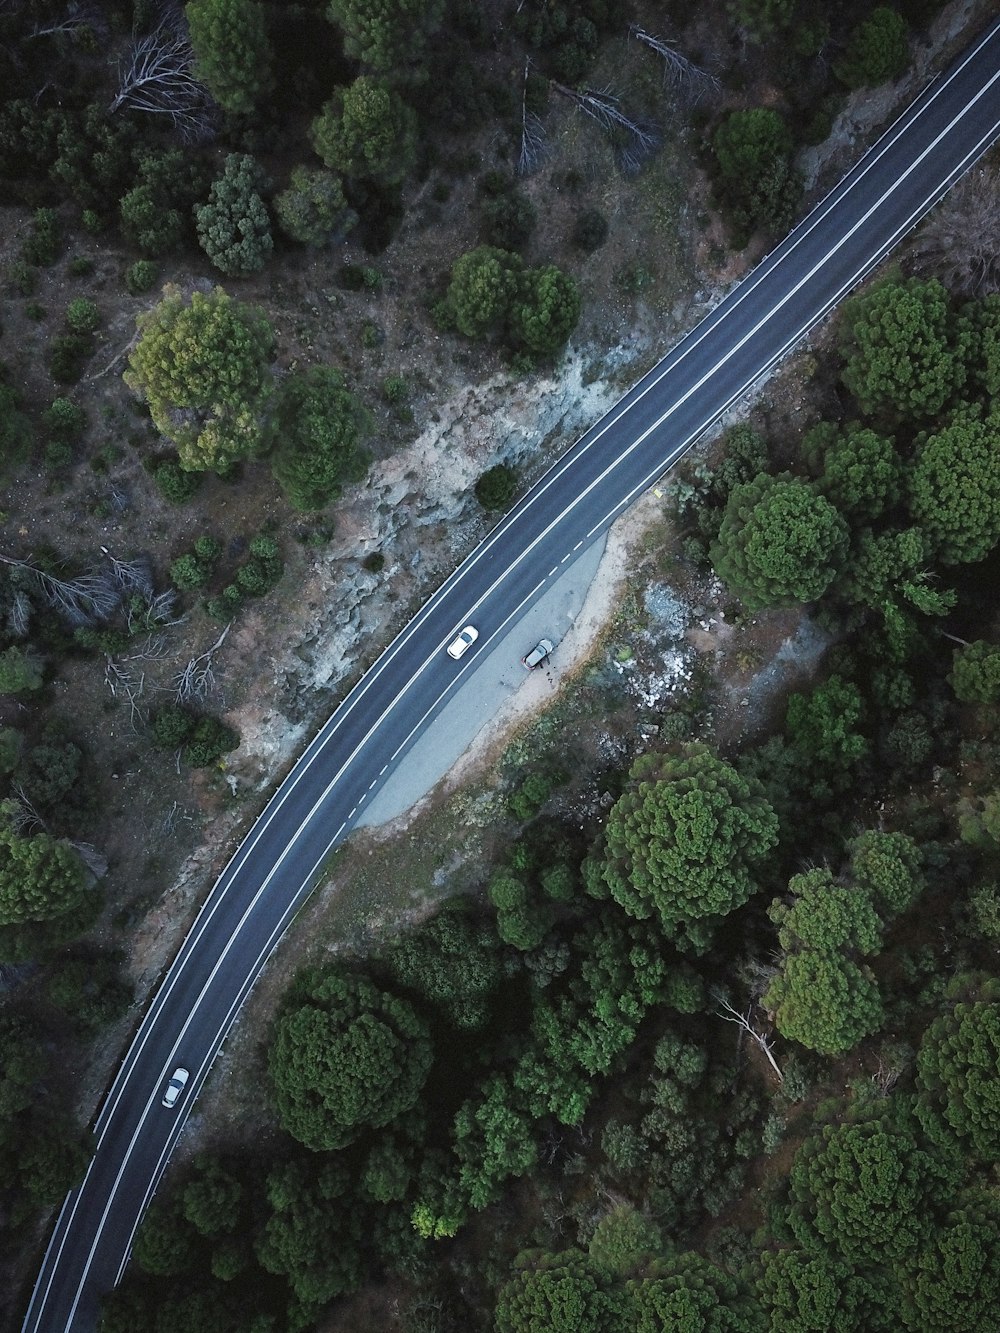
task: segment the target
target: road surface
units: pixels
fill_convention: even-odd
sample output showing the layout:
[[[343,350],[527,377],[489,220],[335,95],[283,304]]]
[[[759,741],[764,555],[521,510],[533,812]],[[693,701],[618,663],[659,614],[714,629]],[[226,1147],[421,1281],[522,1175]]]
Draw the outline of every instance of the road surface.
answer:
[[[97,1119],[95,1154],[83,1184],[69,1195],[59,1215],[23,1325],[25,1333],[91,1333],[101,1297],[121,1276],[137,1226],[225,1035],[270,953],[315,882],[317,872],[414,738],[475,671],[477,658],[521,616],[563,566],[590,543],[869,272],[995,139],[1000,129],[1000,22],[929,88],[795,231],[562,458],[435,593],[335,712],[267,806],[214,888],[142,1022]],[[469,622],[479,627],[480,639],[457,664],[443,650],[459,628]],[[178,1064],[192,1075],[174,1110],[160,1106],[165,1082]]]

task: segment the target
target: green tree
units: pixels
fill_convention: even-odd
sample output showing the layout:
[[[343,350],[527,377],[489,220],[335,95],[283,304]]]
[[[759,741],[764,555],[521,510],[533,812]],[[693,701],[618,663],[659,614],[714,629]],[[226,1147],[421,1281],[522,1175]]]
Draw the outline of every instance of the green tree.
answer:
[[[977,408],[956,412],[945,426],[919,443],[909,479],[909,506],[912,515],[930,541],[940,560],[947,565],[977,562],[985,557],[1000,539],[1000,471],[995,464],[1000,446],[1000,413],[994,412],[984,417]]]
[[[865,708],[863,696],[856,685],[835,674],[811,690],[791,694],[787,702],[785,728],[788,742],[798,756],[802,773],[808,776],[810,792],[819,800],[849,786],[857,765],[867,754],[869,747],[867,739],[859,729],[864,720]]]
[[[205,85],[223,110],[234,115],[250,117],[258,105],[273,89],[271,49],[267,31],[264,5],[257,0],[191,0],[184,6],[195,57],[195,74]]]
[[[211,1237],[233,1232],[240,1223],[244,1188],[238,1176],[216,1157],[204,1154],[195,1159],[193,1176],[181,1190],[180,1205],[184,1217],[202,1236]]]
[[[0,474],[8,467],[24,460],[31,437],[30,419],[21,411],[21,396],[14,387],[0,382]]]
[[[906,21],[899,13],[889,7],[880,5],[871,11],[857,26],[852,33],[844,56],[834,67],[837,76],[849,89],[876,85],[898,78],[907,68],[909,61]]]
[[[198,1258],[197,1234],[186,1221],[174,1202],[154,1200],[143,1218],[135,1239],[132,1257],[143,1272],[158,1276],[171,1276],[192,1271]]]
[[[273,250],[270,218],[260,192],[266,187],[266,177],[252,155],[234,153],[227,156],[222,175],[213,182],[207,203],[195,208],[196,227],[199,243],[215,267],[226,275],[240,275],[261,271]]]
[[[1000,1153],[1000,982],[975,975],[963,974],[952,982],[948,992],[954,1002],[948,1011],[934,1020],[923,1036],[917,1060],[917,1081],[921,1105],[939,1115],[980,1161],[993,1162]]]
[[[1000,1303],[1000,1203],[995,1194],[985,1191],[967,1193],[917,1257],[905,1286],[906,1300],[901,1312],[904,1324],[915,1333],[979,1333],[994,1324]]]
[[[273,1170],[267,1178],[267,1199],[272,1212],[256,1242],[257,1255],[265,1270],[285,1276],[297,1300],[315,1317],[327,1302],[359,1286],[365,1273],[361,1252],[364,1225],[361,1212],[345,1200],[351,1181],[346,1165],[336,1158],[327,1157],[316,1162],[295,1160]]]
[[[460,257],[453,265],[446,300],[448,309],[458,331],[469,337],[479,338],[497,331],[505,322],[517,293],[521,262],[515,254],[488,246],[480,246]]]
[[[497,1199],[502,1185],[511,1178],[521,1176],[536,1164],[538,1155],[531,1118],[525,1112],[522,1100],[509,1079],[495,1074],[461,1106],[455,1116],[452,1129],[453,1151],[458,1167],[460,1196],[474,1209],[481,1210]]]
[[[86,427],[87,417],[85,409],[75,404],[68,398],[56,397],[45,412],[45,424],[50,435],[55,439],[73,442],[79,439]]]
[[[705,948],[714,926],[726,915],[744,904],[756,889],[754,874],[778,839],[778,822],[758,783],[742,779],[730,765],[703,748],[691,746],[683,755],[651,754],[640,756],[631,769],[626,790],[610,811],[604,834],[605,851],[600,875],[607,890],[629,915],[642,919],[655,915],[668,937],[676,937],[684,947]]]
[[[300,165],[292,168],[289,185],[274,198],[274,207],[281,229],[292,239],[307,246],[320,247],[343,240],[357,221],[357,214],[349,208],[339,176],[323,168],[313,169]]]
[[[838,884],[828,870],[817,869],[794,876],[789,882],[790,902],[775,898],[767,914],[777,926],[779,943],[786,953],[812,949],[828,953],[851,952],[865,956],[879,952],[882,942],[881,924],[867,893],[854,887]]]
[[[775,232],[785,230],[792,222],[801,189],[801,182],[792,165],[793,138],[785,119],[772,108],[759,107],[730,112],[715,131],[712,146],[718,169],[723,203],[743,240],[759,227]]]
[[[962,349],[956,344],[955,326],[946,289],[937,281],[887,279],[867,292],[846,302],[843,308],[843,381],[866,413],[877,413],[890,421],[914,421],[936,416],[961,388],[965,378]]]
[[[711,558],[720,577],[728,584],[750,610],[815,601],[828,589],[847,553],[849,537],[847,525],[835,507],[809,483],[788,474],[776,476],[763,475],[747,485],[738,486],[731,492],[717,540],[711,548]]]
[[[427,1029],[408,1003],[376,988],[372,983],[345,975],[334,968],[314,968],[301,972],[287,994],[269,1051],[269,1069],[279,1115],[287,1131],[315,1151],[341,1148],[352,1142],[365,1126],[383,1127],[414,1106],[432,1063],[433,1053]]]
[[[827,1126],[806,1141],[796,1154],[789,1177],[791,1204],[788,1221],[802,1249],[855,1266],[868,1265],[875,1254],[892,1263],[914,1253],[927,1238],[930,1227],[930,1205],[947,1192],[949,1183],[937,1161],[920,1147],[909,1122],[903,1115]]]
[[[991,399],[1000,396],[1000,293],[993,292],[986,296],[965,306],[962,312],[963,323],[968,332],[969,351],[967,366],[971,382]]]
[[[396,73],[410,65],[420,66],[423,61],[427,39],[440,26],[445,10],[444,0],[329,0],[327,12],[330,19],[343,32],[345,53],[375,70],[387,74]]]
[[[931,540],[921,528],[911,527],[900,531],[887,531],[875,534],[868,530],[863,531],[837,585],[837,592],[849,602],[876,610],[884,616],[886,635],[905,657],[913,610],[930,615],[945,615],[955,604],[955,592],[938,587],[928,568],[931,560]]]
[[[369,76],[361,76],[346,88],[337,90],[313,122],[311,132],[313,146],[326,165],[348,177],[365,178],[386,186],[398,184],[405,178],[416,160],[416,121],[414,113],[387,81]]]
[[[225,470],[236,459],[259,450],[264,439],[264,416],[272,388],[270,362],[274,348],[274,332],[262,312],[249,305],[234,302],[218,287],[208,294],[195,291],[187,304],[176,290],[167,287],[163,300],[138,319],[140,338],[130,354],[124,381],[147,402],[156,427],[177,445],[182,467],[191,470]]]
[[[371,458],[361,443],[371,424],[370,416],[347,387],[341,373],[333,368],[316,366],[287,376],[277,396],[272,431],[274,445],[271,456],[271,470],[294,508],[305,511],[321,508],[339,498],[343,485],[363,479]]]
[[[527,270],[522,276],[517,295],[510,309],[510,329],[515,345],[538,357],[552,357],[561,351],[578,321],[581,308],[581,297],[575,280],[555,266]]]
[[[666,1330],[690,1330],[694,1333],[763,1333],[765,1326],[762,1312],[755,1298],[738,1281],[723,1270],[697,1254],[687,1253],[657,1265],[654,1276],[627,1283],[627,1312],[623,1324],[633,1333],[662,1333]]]
[[[517,491],[519,480],[517,469],[510,465],[501,463],[490,468],[480,475],[475,484],[475,495],[482,507],[488,511],[507,510]]]
[[[0,652],[0,694],[16,694],[39,689],[43,683],[42,664],[36,653],[30,648],[23,648],[13,645]]]
[[[23,744],[23,735],[14,727],[0,727],[0,775],[7,775],[16,769],[21,756]]]
[[[92,884],[92,877],[78,854],[66,843],[55,839],[45,832],[22,837],[9,828],[0,827],[0,927],[79,916],[81,909],[93,903],[95,913],[101,898]]]
[[[1000,646],[984,640],[977,640],[956,649],[953,655],[952,671],[947,678],[957,698],[964,703],[975,703],[990,704],[1000,702]]]
[[[853,1048],[860,1040],[878,1030],[884,1021],[884,1012],[880,993],[869,969],[839,954],[811,949],[785,957],[762,999],[765,1007],[774,1014],[775,1024],[782,1035],[824,1055],[839,1055]]]
[[[787,28],[791,23],[796,7],[795,0],[729,0],[727,7],[733,21],[748,32],[756,41],[760,42]]]
[[[122,228],[128,238],[143,254],[155,257],[182,248],[192,231],[192,211],[195,204],[203,200],[209,184],[207,169],[200,160],[176,149],[141,154],[129,189],[120,197],[119,208]],[[153,281],[147,281],[144,287],[140,281],[137,290],[148,290]]]
[[[479,920],[461,906],[447,905],[428,922],[404,932],[386,955],[385,964],[395,985],[414,992],[425,1003],[440,1011],[452,1026],[468,1031],[477,1031],[487,1023],[492,1010],[492,1003],[505,974],[503,954],[496,934],[487,921]]]
[[[206,715],[197,717],[184,745],[183,752],[183,761],[192,767],[208,767],[220,760],[223,755],[239,747],[240,739],[239,733],[214,716]]]
[[[912,837],[904,833],[867,830],[849,843],[850,873],[855,883],[868,894],[884,920],[889,921],[912,906],[924,890],[923,859],[919,847]]]
[[[783,957],[763,999],[781,1034],[825,1055],[841,1054],[882,1025],[883,1005],[871,972],[857,960],[880,951],[882,927],[867,891],[837,883],[829,871],[818,869],[792,877],[788,885],[792,900],[774,899],[768,913],[777,926]]]
[[[606,1333],[610,1329],[613,1306],[581,1254],[575,1251],[558,1254],[530,1251],[519,1256],[514,1264],[519,1270],[498,1292],[494,1320],[495,1333]]]
[[[761,1270],[756,1287],[761,1304],[770,1321],[769,1333],[857,1333],[863,1302],[861,1286],[850,1267],[825,1254],[806,1254],[794,1248],[775,1252],[765,1252],[761,1258]]]
[[[644,1268],[664,1251],[664,1243],[661,1229],[649,1218],[628,1203],[619,1203],[610,1208],[596,1225],[588,1246],[588,1256],[591,1268],[610,1277],[627,1277]]]
[[[891,437],[882,436],[854,421],[843,426],[830,422],[821,422],[803,438],[803,454],[812,460],[820,475],[815,487],[853,524],[873,521],[894,505],[899,498],[902,467]]]

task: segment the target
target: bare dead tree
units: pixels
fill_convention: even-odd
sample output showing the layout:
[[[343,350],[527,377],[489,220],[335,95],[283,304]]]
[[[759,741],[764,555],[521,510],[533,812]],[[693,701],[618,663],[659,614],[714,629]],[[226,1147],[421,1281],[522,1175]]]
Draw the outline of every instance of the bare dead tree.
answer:
[[[758,1047],[764,1054],[780,1082],[783,1082],[783,1074],[773,1054],[772,1044],[768,1038],[757,1031],[751,1021],[753,1009],[752,1003],[747,1009],[745,1013],[741,1013],[732,1006],[719,991],[712,991],[712,996],[720,1007],[714,1013],[725,1021],[735,1023]]]
[[[145,684],[145,672],[138,673],[115,660],[111,655],[105,655],[105,682],[114,698],[123,698],[129,706],[129,722],[133,732],[138,732],[141,724],[145,719],[140,701],[144,692]]]
[[[157,27],[145,36],[135,36],[118,63],[118,89],[109,107],[112,114],[122,107],[167,118],[185,142],[194,142],[209,136],[213,131],[216,107],[207,90],[194,76],[194,54],[183,15],[168,9]]]
[[[68,840],[68,845],[74,849],[96,880],[101,880],[107,875],[109,864],[107,857],[89,842]]]
[[[584,114],[592,118],[611,139],[619,168],[627,174],[636,174],[658,149],[662,141],[662,134],[657,124],[644,118],[635,118],[628,115],[621,109],[619,98],[607,88],[600,90],[590,89],[574,90],[553,80],[553,89],[566,97]]]
[[[11,787],[16,799],[3,801],[2,811],[5,822],[19,834],[23,834],[30,829],[39,828],[47,832],[47,826],[19,782]]]
[[[662,77],[664,86],[690,105],[695,105],[706,97],[716,95],[721,91],[721,83],[717,76],[698,66],[681,52],[674,43],[650,34],[636,24],[630,24],[628,35],[651,49],[660,57],[662,64]]]
[[[60,579],[26,560],[16,559],[0,554],[0,561],[10,566],[30,572],[46,602],[74,627],[93,625],[107,619],[117,608],[121,599],[120,589],[109,572],[101,570],[89,571],[71,580]]]
[[[530,60],[525,60],[521,116],[521,137],[517,168],[518,175],[528,175],[536,169],[545,153],[545,130],[539,117],[528,109],[527,102],[528,78],[530,70]]]
[[[26,41],[45,36],[70,35],[86,28],[103,27],[102,15],[88,4],[72,3],[67,7],[67,12],[62,18],[45,24],[36,22],[34,28],[21,39]]]
[[[155,590],[151,559],[147,556],[141,555],[128,560],[122,560],[113,555],[107,547],[102,545],[99,549],[109,562],[114,579],[124,593],[138,592],[147,603],[155,596]]]
[[[193,699],[203,700],[217,688],[214,672],[214,656],[222,646],[231,628],[231,621],[210,649],[195,658],[190,659],[184,669],[173,678],[174,697],[178,703],[186,703]]]
[[[26,636],[29,628],[32,606],[27,593],[22,589],[17,589],[13,595],[7,616],[7,630],[13,638],[22,638]]]
[[[1000,172],[980,166],[964,177],[930,215],[916,239],[913,247],[914,261],[918,270],[937,275],[948,288],[970,297],[982,297],[1000,290]]]

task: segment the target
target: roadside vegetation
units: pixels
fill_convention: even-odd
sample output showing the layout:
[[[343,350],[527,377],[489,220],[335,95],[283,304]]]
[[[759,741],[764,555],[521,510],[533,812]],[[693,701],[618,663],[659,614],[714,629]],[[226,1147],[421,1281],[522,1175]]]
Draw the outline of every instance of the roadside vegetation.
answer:
[[[992,594],[1000,533],[1000,279],[995,167],[945,202],[895,268],[847,303],[808,390],[808,424],[778,415],[729,431],[714,465],[692,464],[672,488],[670,566],[681,577],[722,579],[731,620],[806,612],[831,641],[814,683],[789,695],[763,733],[716,741],[708,675],[689,688],[686,704],[608,754],[575,755],[559,732],[510,772],[479,880],[421,923],[309,963],[277,1002],[252,1072],[264,1091],[250,1141],[239,1128],[169,1176],[138,1235],[129,1276],[105,1305],[102,1333],[178,1323],[235,1333],[348,1327],[368,1300],[386,1330],[581,1333],[694,1326],[737,1330],[985,1328],[999,1298],[1000,1212],[995,1199],[1000,823],[1000,627]],[[227,765],[241,744],[219,687],[243,627],[296,605],[296,580],[336,527],[338,505],[435,410],[421,344],[447,347],[447,378],[549,374],[573,339],[611,337],[605,306],[627,323],[674,301],[667,278],[699,259],[712,274],[759,254],[805,206],[802,150],[823,143],[848,95],[902,76],[938,5],[819,7],[791,0],[655,8],[622,0],[482,6],[455,0],[67,4],[17,0],[0,11],[0,168],[10,225],[1,253],[0,467],[9,495],[0,544],[0,1092],[3,1230],[12,1293],[29,1281],[46,1219],[88,1161],[84,1121],[128,1026],[135,924],[172,882],[156,840],[172,838],[184,792],[215,813],[236,801]],[[514,456],[481,460],[475,514],[508,508],[531,472]],[[601,804],[573,805],[583,773],[602,788]],[[631,234],[616,196],[650,229]],[[145,850],[126,859],[118,821]],[[377,579],[387,558],[375,549],[362,564]],[[105,743],[111,717],[128,740]]]

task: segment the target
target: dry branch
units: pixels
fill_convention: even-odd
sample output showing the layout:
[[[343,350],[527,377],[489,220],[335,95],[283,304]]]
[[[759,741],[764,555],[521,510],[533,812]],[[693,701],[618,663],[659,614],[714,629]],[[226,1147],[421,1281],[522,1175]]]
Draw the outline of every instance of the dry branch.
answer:
[[[673,42],[658,38],[633,23],[629,28],[629,35],[655,52],[662,60],[662,74],[664,86],[669,88],[691,105],[697,104],[703,97],[720,93],[721,83],[717,76],[701,68],[680,52]]]
[[[725,1021],[737,1024],[755,1043],[764,1054],[780,1082],[783,1082],[783,1075],[773,1055],[771,1042],[756,1030],[750,1020],[752,1006],[748,1007],[746,1013],[740,1013],[718,992],[712,991],[713,997],[721,1007],[714,1012]]]

